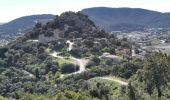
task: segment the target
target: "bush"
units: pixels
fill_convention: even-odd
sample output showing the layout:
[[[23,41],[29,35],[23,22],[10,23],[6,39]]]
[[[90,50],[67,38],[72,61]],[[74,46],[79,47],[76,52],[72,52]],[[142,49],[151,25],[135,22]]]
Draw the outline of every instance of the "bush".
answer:
[[[3,67],[7,66],[6,65],[6,62],[5,61],[0,59],[0,68]]]
[[[92,61],[88,62],[88,64],[86,66],[86,68],[90,68],[97,65],[96,64],[96,63]]]
[[[137,62],[125,62],[119,66],[114,67],[112,71],[113,74],[116,75],[117,75],[123,78],[129,79],[132,75],[136,73],[138,69],[141,69],[141,65],[143,65]]]
[[[81,58],[79,57],[83,56],[81,54],[81,50],[78,48],[73,48],[70,52],[72,56],[77,57]]]
[[[46,37],[50,37],[54,36],[54,33],[49,31],[45,32],[44,36]]]
[[[89,63],[85,66],[88,68],[91,68],[93,66],[98,66],[100,63],[100,59],[98,57],[94,57],[89,61],[91,62],[87,62]]]
[[[79,66],[72,64],[63,64],[61,68],[61,72],[64,74],[71,73],[79,70]]]
[[[121,73],[121,77],[128,79],[133,75],[133,72],[130,70],[126,70],[122,75]]]

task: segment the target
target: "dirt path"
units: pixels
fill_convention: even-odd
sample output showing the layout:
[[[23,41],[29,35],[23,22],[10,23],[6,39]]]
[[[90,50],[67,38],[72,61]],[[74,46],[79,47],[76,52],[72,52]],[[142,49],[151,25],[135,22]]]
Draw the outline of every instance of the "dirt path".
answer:
[[[136,54],[134,49],[132,49],[132,57],[136,56]]]
[[[77,65],[79,65],[80,69],[79,67],[79,70],[70,74],[66,74],[69,75],[71,75],[81,73],[85,71],[87,69],[85,68],[87,63],[88,63],[88,60],[84,59],[81,59],[70,56],[71,57],[67,57],[72,60],[74,61],[70,63],[73,63]],[[64,59],[66,60],[64,57],[59,55],[61,52],[59,52],[53,51],[53,52],[48,55],[50,55],[57,58]],[[71,51],[73,47],[73,45],[74,43],[68,40],[67,42],[69,45],[68,49],[66,50]]]
[[[88,62],[88,60],[86,59],[81,59],[70,56],[69,59],[73,60],[74,61],[70,63],[73,63],[77,65],[79,65],[80,69],[77,71],[70,74],[64,75],[62,74],[60,78],[63,78],[65,76],[69,76],[75,74],[81,73],[85,71],[86,69],[86,65]],[[127,86],[128,84],[129,83],[118,78],[110,76],[106,76],[104,77],[98,77],[100,78],[112,81],[119,83],[119,84]],[[59,52],[53,51],[53,52],[48,55],[50,55],[57,58],[64,59],[66,60],[64,57],[59,55],[61,52]],[[74,43],[68,40],[67,42],[69,45],[68,49],[66,50],[71,51],[72,50]]]
[[[36,78],[35,75],[25,70],[22,70],[24,74],[26,74],[30,76],[28,77],[35,78]]]
[[[27,42],[39,42],[39,40],[27,40]]]
[[[73,60],[74,61],[70,63],[73,63],[77,65],[79,65],[80,69],[79,67],[79,70],[70,74],[67,74],[66,77],[67,76],[80,73],[84,72],[86,70],[86,66],[88,62],[88,60],[86,59],[81,59],[70,56],[69,59]],[[128,84],[128,82],[124,81],[121,80],[115,77],[107,76],[103,77],[98,77],[100,78],[116,82],[122,85],[123,85],[127,86]],[[54,51],[51,53],[50,54],[50,50],[46,50],[46,52],[48,52],[50,56],[57,58],[63,59],[66,60],[64,57],[59,55],[61,52],[58,52]],[[66,43],[70,44],[68,45],[70,46],[66,49],[69,51],[71,51],[73,48],[74,43],[69,40],[68,39]],[[36,77],[34,75],[28,72],[23,70],[25,74],[27,74],[31,77]],[[38,42],[38,40],[28,40],[30,43],[30,41],[33,42]],[[66,75],[64,75],[62,74],[60,78],[62,78]],[[134,56],[134,49],[132,52]]]
[[[58,52],[54,51],[53,52],[48,55],[50,55],[56,58],[65,59],[63,56],[59,56],[59,54],[62,52]]]
[[[79,65],[80,68],[78,69],[80,70],[71,74],[76,74],[84,72],[86,69],[85,70],[86,66],[87,62],[88,64],[88,60],[84,59],[80,59],[72,57],[69,58],[75,61],[75,64]]]
[[[69,40],[68,39],[66,43],[70,44],[69,45],[68,49],[66,50],[71,51],[72,50],[74,43]]]
[[[104,76],[106,77],[100,77],[100,78],[112,81],[119,83],[119,84],[127,86],[128,84],[129,83],[118,78],[109,76]]]
[[[86,64],[88,63],[88,60],[84,59],[79,59],[71,56],[71,57],[68,58],[74,61],[71,63],[77,64],[75,65],[79,65],[79,67],[80,67],[78,71],[70,74],[67,75],[69,75],[81,73],[85,71]],[[50,55],[57,58],[64,59],[66,59],[62,56],[59,56],[60,52],[56,52],[54,51],[50,54],[48,55]]]

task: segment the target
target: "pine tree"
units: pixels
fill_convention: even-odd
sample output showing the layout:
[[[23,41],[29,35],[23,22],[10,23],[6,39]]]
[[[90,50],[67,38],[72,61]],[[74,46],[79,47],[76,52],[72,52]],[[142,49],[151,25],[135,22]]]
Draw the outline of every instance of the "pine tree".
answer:
[[[167,86],[168,80],[169,78],[168,77],[170,73],[170,68],[168,59],[167,55],[159,52],[160,53],[154,53],[148,56],[145,62],[144,67],[144,80],[146,84],[148,93],[151,95],[152,94],[154,89],[156,88],[157,92],[157,96],[160,97],[162,96],[162,91],[161,89],[166,86]]]

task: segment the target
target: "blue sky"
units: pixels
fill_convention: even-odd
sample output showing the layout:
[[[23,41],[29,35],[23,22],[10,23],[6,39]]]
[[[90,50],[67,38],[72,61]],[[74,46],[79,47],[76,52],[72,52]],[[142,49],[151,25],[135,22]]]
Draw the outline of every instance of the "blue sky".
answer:
[[[0,22],[7,22],[16,18],[23,16],[37,14],[53,14],[58,15],[66,11],[79,11],[82,9],[92,7],[101,7],[99,6],[106,7],[111,7],[115,8],[120,7],[142,8],[158,11],[165,12],[170,12],[170,0],[0,0]]]

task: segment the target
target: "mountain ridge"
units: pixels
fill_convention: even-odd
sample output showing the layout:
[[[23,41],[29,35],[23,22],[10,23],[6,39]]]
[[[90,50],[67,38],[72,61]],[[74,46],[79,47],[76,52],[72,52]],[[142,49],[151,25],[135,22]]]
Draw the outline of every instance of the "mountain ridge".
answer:
[[[0,23],[0,25],[6,24],[4,23]]]
[[[33,28],[33,27],[36,23],[40,21],[43,22],[48,22],[48,21],[53,19],[54,17],[54,15],[50,14],[39,14],[37,15],[32,15],[20,17],[13,20],[7,23],[5,23],[1,25],[0,26],[0,31],[7,34],[13,33],[17,33],[19,31],[23,31],[28,30],[32,28]]]
[[[166,28],[170,26],[170,13],[164,13],[156,11],[149,10],[140,8],[125,8],[127,7],[122,8],[118,8],[100,7],[95,7],[93,8],[87,8],[82,10],[81,12],[89,16],[90,19],[96,23],[96,25],[101,27],[102,28],[106,29],[107,31],[111,31],[118,30],[114,28],[114,27],[121,24],[130,24],[131,26],[133,25],[134,27],[139,25],[139,27],[144,26],[145,28],[148,27],[150,28],[155,27],[153,28],[161,27]],[[125,26],[127,27],[123,26],[121,29],[121,30],[125,27],[126,30],[128,27],[128,25]]]

